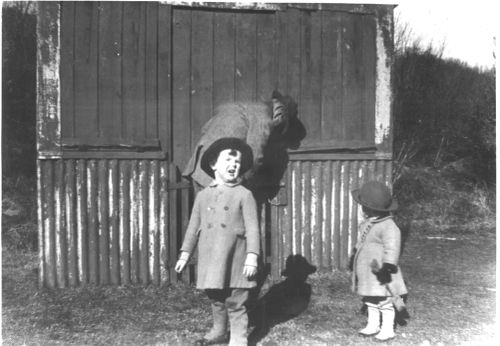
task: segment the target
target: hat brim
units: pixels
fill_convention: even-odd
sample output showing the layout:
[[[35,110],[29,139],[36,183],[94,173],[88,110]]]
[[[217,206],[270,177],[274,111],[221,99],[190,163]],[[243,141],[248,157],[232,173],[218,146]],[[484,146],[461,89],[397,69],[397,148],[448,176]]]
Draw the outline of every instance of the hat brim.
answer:
[[[396,200],[392,198],[391,204],[386,208],[381,208],[374,206],[370,205],[361,199],[360,190],[361,189],[351,190],[351,194],[354,200],[361,205],[373,210],[378,211],[382,211],[387,212],[394,211],[398,209],[398,204]]]
[[[220,152],[227,149],[232,149],[236,150],[240,152],[242,157],[241,158],[240,175],[242,175],[246,172],[252,167],[253,163],[253,157],[252,150],[248,144],[242,140],[238,138],[229,137],[225,137],[217,140],[210,145],[203,154],[201,158],[200,166],[204,172],[208,174],[210,177],[214,178],[214,172],[210,164],[216,160]]]

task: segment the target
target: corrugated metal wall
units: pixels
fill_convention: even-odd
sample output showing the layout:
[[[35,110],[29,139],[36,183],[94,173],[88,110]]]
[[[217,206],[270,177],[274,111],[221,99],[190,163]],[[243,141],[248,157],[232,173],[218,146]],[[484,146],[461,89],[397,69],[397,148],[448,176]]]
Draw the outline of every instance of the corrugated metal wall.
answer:
[[[47,287],[62,287],[92,284],[160,284],[178,280],[177,275],[173,270],[183,232],[186,227],[192,198],[188,190],[168,183],[168,177],[174,181],[178,174],[166,161],[150,160],[97,160],[77,159],[71,160],[39,160],[39,177],[40,257],[41,261],[40,280]],[[187,277],[193,274],[186,272]]]
[[[357,241],[357,229],[360,210],[350,195],[350,191],[358,187],[366,181],[376,179],[390,184],[392,163],[386,160],[332,160],[312,161],[302,160],[290,162],[286,178],[287,183],[286,196],[281,196],[279,205],[271,206],[271,222],[269,231],[272,238],[271,250],[272,254],[272,272],[274,278],[279,278],[287,257],[291,254],[301,254],[320,269],[337,269],[347,267],[348,254]]]
[[[39,206],[41,226],[40,249],[40,281],[44,286],[53,287],[112,284],[158,284],[174,282],[179,279],[173,270],[192,202],[191,192],[181,183],[178,188],[168,181],[168,176],[178,177],[178,172],[164,161],[150,160],[76,160],[39,160]],[[371,178],[390,183],[392,162],[384,160],[302,161],[290,161],[286,178],[287,184],[279,206],[271,203],[268,229],[271,239],[270,258],[273,279],[278,279],[289,254],[301,254],[320,269],[332,270],[345,267],[349,252],[357,240],[357,223],[359,211],[349,192]],[[194,266],[184,274],[184,280],[194,279]]]

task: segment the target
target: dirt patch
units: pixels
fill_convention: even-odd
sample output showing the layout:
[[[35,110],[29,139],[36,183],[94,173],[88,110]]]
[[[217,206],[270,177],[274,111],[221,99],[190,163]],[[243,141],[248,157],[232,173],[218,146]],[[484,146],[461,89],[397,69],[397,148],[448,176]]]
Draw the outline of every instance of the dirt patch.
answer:
[[[210,327],[209,302],[203,294],[187,284],[164,287],[111,287],[67,289],[50,291],[37,289],[36,253],[4,250],[3,257],[3,344],[9,345],[190,345]],[[451,236],[413,233],[409,236],[400,262],[410,291],[408,308],[411,318],[406,326],[397,328],[397,336],[390,345],[484,345],[494,341],[495,305],[495,238],[490,232],[485,236]],[[255,334],[252,344],[264,345],[377,345],[375,341],[358,337],[355,332],[365,324],[365,317],[360,313],[361,301],[349,289],[349,273],[339,271],[332,273],[319,272],[311,275],[306,282],[311,294],[306,302],[297,301],[297,306],[278,307],[272,322],[264,332]]]

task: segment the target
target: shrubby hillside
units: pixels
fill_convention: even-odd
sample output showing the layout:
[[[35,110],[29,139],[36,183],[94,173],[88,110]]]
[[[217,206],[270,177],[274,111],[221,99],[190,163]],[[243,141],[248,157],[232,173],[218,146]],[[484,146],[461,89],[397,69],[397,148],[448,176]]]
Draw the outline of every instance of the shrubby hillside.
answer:
[[[462,169],[473,168],[467,172],[477,181],[494,184],[495,173],[495,69],[486,70],[471,67],[457,60],[442,59],[432,48],[423,50],[413,45],[396,55],[393,74],[395,147],[396,158],[402,163],[440,168],[453,163],[470,166]]]
[[[393,77],[394,115],[394,169],[393,173],[394,191],[401,205],[398,215],[402,222],[412,228],[418,227],[420,231],[461,233],[494,231],[496,223],[496,155],[495,132],[496,110],[495,69],[483,69],[469,66],[458,60],[443,59],[439,51],[431,47],[423,49],[416,42],[396,49]]]

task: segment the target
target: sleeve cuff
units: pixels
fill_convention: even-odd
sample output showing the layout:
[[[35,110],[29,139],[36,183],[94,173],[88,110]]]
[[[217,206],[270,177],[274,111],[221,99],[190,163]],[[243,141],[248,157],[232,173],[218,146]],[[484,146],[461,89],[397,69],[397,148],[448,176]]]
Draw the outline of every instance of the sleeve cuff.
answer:
[[[255,267],[259,266],[257,264],[258,255],[254,253],[248,253],[244,264],[246,266],[251,266]]]
[[[184,251],[182,251],[179,257],[179,260],[182,260],[187,262],[189,260],[190,256],[190,254],[188,252]]]

